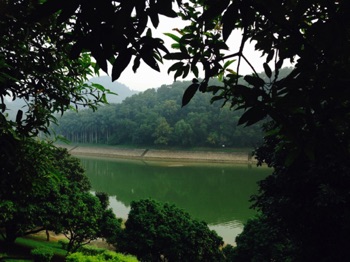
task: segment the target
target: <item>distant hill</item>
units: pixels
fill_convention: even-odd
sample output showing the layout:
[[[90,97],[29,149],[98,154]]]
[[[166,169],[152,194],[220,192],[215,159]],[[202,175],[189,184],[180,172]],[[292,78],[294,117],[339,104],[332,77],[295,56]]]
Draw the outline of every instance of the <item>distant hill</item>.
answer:
[[[123,84],[116,82],[112,82],[110,77],[108,76],[102,76],[100,77],[96,77],[89,79],[90,82],[99,84],[103,86],[113,92],[117,94],[118,95],[107,95],[107,101],[112,104],[113,103],[121,103],[125,98],[133,95],[139,93],[138,91],[131,90],[130,88]],[[22,99],[17,99],[13,101],[11,100],[7,100],[6,103],[7,108],[6,113],[8,113],[10,119],[14,120],[16,116],[18,110],[20,109],[24,111],[28,109],[25,103]]]
[[[113,92],[117,94],[118,95],[107,95],[107,101],[110,103],[121,103],[125,98],[133,95],[139,93],[138,91],[132,90],[128,87],[125,85],[118,82],[112,82],[110,77],[108,76],[99,76],[101,77],[97,77],[89,79],[90,82],[99,84],[103,86]]]

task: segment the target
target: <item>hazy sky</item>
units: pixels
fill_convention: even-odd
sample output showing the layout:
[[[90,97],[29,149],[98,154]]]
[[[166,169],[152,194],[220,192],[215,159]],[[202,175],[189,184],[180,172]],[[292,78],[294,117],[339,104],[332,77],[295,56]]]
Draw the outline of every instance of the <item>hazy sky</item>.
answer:
[[[170,75],[167,74],[168,68],[177,61],[164,61],[164,64],[159,64],[161,73],[152,69],[141,60],[141,64],[136,74],[132,70],[133,59],[117,81],[124,84],[133,90],[143,91],[149,88],[154,88],[159,87],[164,84],[171,84],[174,80],[174,72],[171,72]],[[168,49],[171,50],[170,46],[174,40],[162,34],[168,32],[176,34],[177,33],[171,29],[176,28],[181,28],[184,23],[180,20],[176,21],[173,19],[162,17],[159,26],[156,31],[152,29],[153,36],[161,38],[165,40],[165,43]],[[254,66],[257,72],[262,72],[263,70],[262,64],[264,61],[259,57],[262,55],[254,50],[254,45],[250,43],[246,43],[244,50],[245,55]],[[234,53],[239,50],[240,40],[240,32],[232,32],[228,41],[228,45],[230,49],[229,53]],[[240,69],[240,74],[248,74],[252,72],[248,65],[242,61]],[[236,70],[237,62],[230,65],[233,70]],[[190,73],[186,80],[190,80],[194,78]],[[184,80],[181,78],[177,78],[178,81]]]

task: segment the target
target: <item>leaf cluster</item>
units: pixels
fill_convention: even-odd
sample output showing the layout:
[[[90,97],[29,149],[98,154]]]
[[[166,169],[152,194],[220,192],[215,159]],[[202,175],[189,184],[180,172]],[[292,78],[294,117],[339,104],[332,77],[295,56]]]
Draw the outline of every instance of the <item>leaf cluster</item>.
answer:
[[[108,63],[112,64],[112,80],[116,80],[128,65],[133,57],[133,70],[136,72],[141,60],[155,70],[159,71],[158,61],[162,63],[162,56],[160,52],[168,52],[161,39],[152,37],[152,33],[149,27],[149,21],[157,29],[160,15],[171,17],[176,17],[177,15],[172,6],[173,0],[154,1],[103,1],[97,5],[82,1],[67,2],[63,3],[60,1],[52,0],[45,2],[39,6],[34,14],[35,19],[42,20],[51,15],[58,14],[58,21],[68,23],[70,27],[66,32],[67,40],[73,43],[70,53],[71,58],[78,58],[81,53],[87,52],[93,56],[96,61],[96,70],[101,69],[107,73],[108,69]]]
[[[87,54],[83,54],[73,61],[69,55],[72,45],[67,39],[67,23],[62,23],[57,20],[57,16],[52,16],[44,20],[37,21],[32,19],[32,14],[37,7],[35,1],[24,1],[17,2],[12,1],[4,3],[1,8],[2,15],[0,20],[1,44],[0,65],[1,69],[0,86],[0,108],[1,112],[0,121],[6,133],[14,129],[21,136],[35,135],[42,131],[47,132],[49,124],[56,121],[54,113],[58,112],[62,113],[72,106],[76,106],[81,104],[95,109],[97,104],[106,102],[104,97],[109,91],[100,86],[86,84],[87,76],[93,73],[91,66],[93,62]],[[24,101],[25,105],[22,109],[18,110],[15,121],[6,119],[6,110],[8,110],[8,99]]]
[[[348,81],[341,77],[347,75],[348,68],[343,57],[349,55],[348,30],[345,20],[348,4],[343,2],[315,1],[304,2],[300,1],[273,1],[267,6],[261,1],[220,1],[219,6],[217,1],[192,1],[188,9],[180,9],[181,17],[190,24],[179,31],[179,35],[168,34],[174,41],[174,47],[180,50],[169,54],[165,58],[176,61],[169,70],[175,72],[175,77],[187,74],[187,66],[195,73],[197,64],[201,64],[205,73],[205,79],[200,82],[196,81],[189,86],[183,97],[183,105],[187,105],[198,90],[214,93],[213,101],[221,100],[225,103],[229,102],[233,107],[246,110],[239,124],[251,125],[268,116],[288,129],[293,127],[295,119],[291,120],[291,115],[307,119],[311,113],[321,109],[319,105],[324,102],[327,104],[334,99],[344,106],[344,98],[350,96],[344,88],[339,96],[340,87]],[[266,57],[263,64],[265,76],[259,75],[245,55],[244,46],[249,41],[254,41],[256,50]],[[242,38],[238,39],[240,48],[236,53],[229,54],[221,52],[227,48],[226,42],[233,30],[241,30]],[[296,63],[294,69],[289,75],[281,76],[281,68],[285,59]],[[243,60],[251,66],[253,74],[244,76],[239,74],[240,65]],[[208,86],[208,80],[213,76],[221,76],[224,86]],[[229,68],[232,64],[232,58],[236,59],[237,65],[236,71]],[[335,38],[324,39],[325,35],[331,35]],[[336,43],[330,43],[331,39],[335,39]],[[296,138],[288,137],[289,141]]]

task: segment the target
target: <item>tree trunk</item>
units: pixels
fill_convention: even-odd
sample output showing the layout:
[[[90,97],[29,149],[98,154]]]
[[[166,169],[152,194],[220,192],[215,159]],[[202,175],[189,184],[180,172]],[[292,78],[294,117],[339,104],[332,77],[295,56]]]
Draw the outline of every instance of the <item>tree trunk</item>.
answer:
[[[46,239],[49,243],[50,239],[50,235],[48,229],[44,230],[46,231]]]

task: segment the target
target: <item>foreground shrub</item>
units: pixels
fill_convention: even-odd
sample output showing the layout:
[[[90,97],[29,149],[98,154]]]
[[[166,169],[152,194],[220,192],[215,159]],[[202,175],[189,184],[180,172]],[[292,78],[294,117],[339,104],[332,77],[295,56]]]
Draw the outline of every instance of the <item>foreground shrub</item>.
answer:
[[[41,247],[41,248],[32,249],[31,254],[33,257],[35,262],[50,262],[54,254],[52,250],[48,248]]]
[[[83,246],[79,248],[79,252],[83,253],[85,255],[95,256],[103,253],[107,250],[105,249],[96,247],[88,245],[84,245],[86,246]]]
[[[116,247],[122,252],[133,254],[143,261],[218,261],[223,261],[223,255],[220,249],[223,243],[222,238],[217,235],[215,231],[211,231],[208,227],[206,223],[191,219],[190,215],[182,210],[173,205],[160,203],[152,200],[143,200],[131,203],[131,209],[123,231],[120,235],[118,243]]]
[[[58,242],[61,246],[62,249],[67,250],[68,244],[68,240],[66,239],[60,239],[62,240],[58,240]]]
[[[67,256],[66,261],[69,262],[100,262],[104,261],[117,262],[136,262],[138,261],[136,257],[129,255],[125,255],[120,253],[116,253],[111,251],[104,251],[103,253],[96,255],[86,255],[80,252],[74,253]]]
[[[285,234],[281,234],[275,227],[271,226],[264,216],[259,216],[256,218],[250,219],[245,226],[243,231],[236,239],[237,247],[224,250],[225,255],[228,261],[243,262],[249,261],[254,262],[285,261],[283,262],[296,261],[299,259],[293,258],[294,248],[291,242]]]

